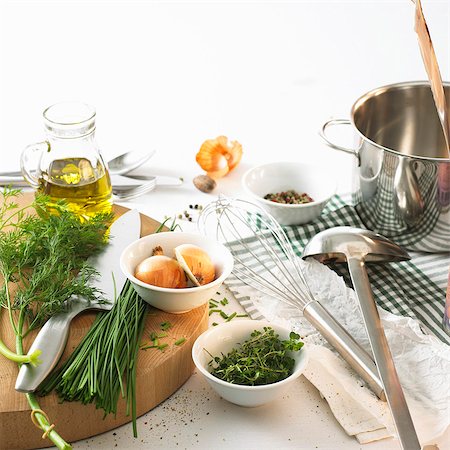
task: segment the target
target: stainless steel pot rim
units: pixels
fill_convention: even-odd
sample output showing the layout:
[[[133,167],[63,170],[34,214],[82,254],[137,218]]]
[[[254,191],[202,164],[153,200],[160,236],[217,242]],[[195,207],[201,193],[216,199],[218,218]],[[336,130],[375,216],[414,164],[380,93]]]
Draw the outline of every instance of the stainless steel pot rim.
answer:
[[[395,155],[413,160],[417,160],[430,161],[442,163],[450,163],[450,158],[436,158],[404,154],[388,147],[383,146],[370,139],[361,132],[356,125],[354,119],[355,110],[358,106],[369,98],[383,93],[389,90],[396,89],[404,89],[409,88],[412,86],[430,86],[429,81],[425,80],[420,81],[410,81],[390,84],[375,88],[361,95],[354,103],[351,109],[350,120],[353,127],[363,140],[382,150],[386,151]],[[450,82],[443,82],[443,85],[450,87]]]

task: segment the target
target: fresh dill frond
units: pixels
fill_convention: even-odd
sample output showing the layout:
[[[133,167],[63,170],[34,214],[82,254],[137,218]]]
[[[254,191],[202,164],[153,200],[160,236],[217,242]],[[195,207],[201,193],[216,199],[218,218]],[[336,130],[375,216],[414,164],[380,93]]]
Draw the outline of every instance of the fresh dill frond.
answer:
[[[92,301],[98,296],[98,292],[89,283],[96,271],[86,263],[86,259],[102,250],[107,242],[105,234],[112,219],[111,215],[101,214],[88,221],[82,220],[70,210],[65,202],[52,203],[50,211],[49,197],[38,195],[30,207],[20,208],[14,200],[21,191],[8,189],[1,191],[0,222],[0,273],[5,281],[0,291],[0,305],[12,311],[17,311],[25,317],[27,321],[23,336],[33,329],[42,326],[49,317],[64,310],[67,306],[66,300],[75,295],[82,296]],[[16,283],[14,292],[9,293],[7,285],[12,282]]]

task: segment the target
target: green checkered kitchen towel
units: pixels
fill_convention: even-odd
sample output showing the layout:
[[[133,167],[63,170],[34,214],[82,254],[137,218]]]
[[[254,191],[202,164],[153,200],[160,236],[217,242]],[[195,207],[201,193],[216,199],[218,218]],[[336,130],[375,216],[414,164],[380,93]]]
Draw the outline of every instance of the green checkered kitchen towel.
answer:
[[[367,268],[373,291],[378,305],[394,314],[412,317],[419,320],[426,332],[431,332],[444,342],[450,345],[450,337],[443,330],[442,326],[447,280],[450,263],[450,253],[430,254],[410,253],[413,258],[409,261],[396,263],[376,264],[368,264]],[[297,255],[301,255],[304,247],[311,237],[323,230],[337,226],[351,226],[365,228],[353,207],[349,205],[343,197],[335,196],[327,205],[319,219],[312,223],[305,225],[283,227]],[[244,284],[233,275],[227,281],[228,286],[249,315],[254,319],[259,319],[263,318],[250,298],[239,293],[239,289]],[[348,286],[352,286],[346,264],[336,264],[331,266],[339,275],[343,276]],[[256,263],[249,260],[248,264],[254,264],[257,271]]]

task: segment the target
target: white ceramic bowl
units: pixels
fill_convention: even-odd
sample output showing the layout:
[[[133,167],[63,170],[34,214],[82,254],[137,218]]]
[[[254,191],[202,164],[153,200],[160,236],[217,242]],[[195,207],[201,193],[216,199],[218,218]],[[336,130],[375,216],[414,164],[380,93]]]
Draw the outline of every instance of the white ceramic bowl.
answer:
[[[192,349],[192,357],[197,368],[206,378],[211,387],[223,398],[237,405],[248,407],[253,407],[262,405],[272,401],[281,396],[293,381],[301,375],[307,365],[308,355],[304,345],[300,351],[289,353],[296,360],[293,372],[290,376],[276,383],[258,386],[252,386],[238,385],[226,382],[212,375],[209,370],[208,364],[212,359],[205,349],[214,356],[220,356],[221,353],[226,354],[250,337],[251,332],[255,330],[261,330],[266,326],[272,327],[282,340],[289,339],[290,330],[263,320],[236,320],[209,329],[197,338]]]
[[[179,232],[163,232],[146,236],[129,245],[122,253],[120,260],[120,268],[131,282],[138,294],[149,304],[164,311],[172,313],[181,313],[189,311],[206,303],[213,295],[232,271],[233,265],[233,257],[227,248],[218,242],[198,234]],[[150,285],[139,280],[133,275],[138,264],[151,255],[154,247],[161,246],[166,256],[174,257],[173,249],[179,245],[188,243],[199,246],[207,252],[214,264],[216,272],[216,279],[210,283],[199,287],[192,287],[179,289],[165,288]]]
[[[281,225],[295,225],[308,223],[319,217],[326,204],[336,192],[337,182],[336,178],[332,172],[321,167],[293,162],[276,162],[262,165],[252,168],[245,173],[242,180],[244,190],[275,218]],[[283,204],[273,202],[262,198],[269,193],[276,193],[293,189],[300,193],[306,193],[315,201],[304,204]]]

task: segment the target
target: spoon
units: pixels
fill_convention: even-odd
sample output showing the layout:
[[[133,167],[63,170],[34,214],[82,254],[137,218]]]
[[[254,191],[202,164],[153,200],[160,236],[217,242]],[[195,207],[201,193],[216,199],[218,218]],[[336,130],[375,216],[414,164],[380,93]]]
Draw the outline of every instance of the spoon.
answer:
[[[127,173],[139,167],[149,160],[156,152],[156,151],[145,152],[136,150],[130,151],[120,155],[112,159],[108,163],[109,173],[112,175],[122,175]],[[17,178],[22,179],[22,173],[19,171],[13,171],[9,172],[0,172],[0,176],[5,177]]]
[[[413,0],[416,6],[415,21],[415,30],[418,36],[419,46],[424,64],[430,83],[431,89],[438,115],[440,120],[446,143],[448,152],[450,158],[450,120],[447,102],[441,75],[436,55],[426,21],[422,9],[421,0]]]

